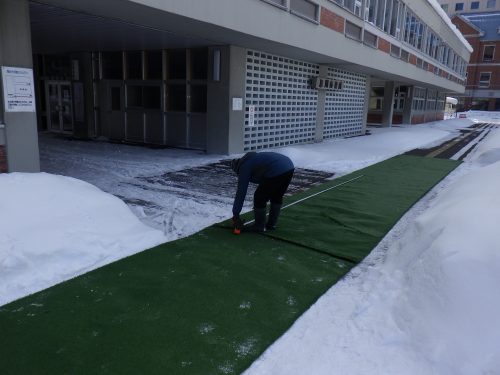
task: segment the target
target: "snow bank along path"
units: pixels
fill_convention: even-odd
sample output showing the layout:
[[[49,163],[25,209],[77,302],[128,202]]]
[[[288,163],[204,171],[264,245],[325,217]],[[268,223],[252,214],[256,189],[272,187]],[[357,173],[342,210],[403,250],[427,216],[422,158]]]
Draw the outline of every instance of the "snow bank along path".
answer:
[[[144,249],[152,247],[165,241],[162,232],[150,228],[141,223],[121,200],[100,190],[94,186],[77,179],[43,173],[32,174],[22,173],[0,174],[0,305],[41,290]]]

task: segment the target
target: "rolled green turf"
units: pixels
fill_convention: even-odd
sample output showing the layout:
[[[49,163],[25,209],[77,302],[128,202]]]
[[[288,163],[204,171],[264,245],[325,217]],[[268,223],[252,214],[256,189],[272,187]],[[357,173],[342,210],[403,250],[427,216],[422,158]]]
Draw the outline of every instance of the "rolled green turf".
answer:
[[[4,375],[60,374],[239,374],[245,369],[333,284],[356,264],[343,259],[361,260],[409,207],[459,163],[444,160],[405,156],[392,159],[342,178],[340,182],[364,174],[362,178],[284,210],[280,222],[280,228],[270,235],[244,234],[236,237],[227,229],[214,226],[187,238],[165,244],[119,261],[0,308],[0,373]],[[296,199],[340,183],[336,180],[291,198]]]

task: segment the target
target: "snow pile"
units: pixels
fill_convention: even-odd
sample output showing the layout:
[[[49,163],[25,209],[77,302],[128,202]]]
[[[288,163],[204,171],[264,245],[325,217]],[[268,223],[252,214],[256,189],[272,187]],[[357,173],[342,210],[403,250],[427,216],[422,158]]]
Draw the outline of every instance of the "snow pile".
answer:
[[[457,135],[457,129],[470,125],[473,121],[465,119],[466,120],[451,120],[419,126],[404,126],[388,128],[376,128],[370,129],[371,135],[369,136],[344,139],[336,139],[316,144],[293,146],[275,150],[286,155],[292,159],[296,167],[315,169],[336,173],[337,177],[368,166],[410,150],[424,146],[429,148]]]
[[[43,289],[116,260],[166,241],[163,234],[142,224],[122,201],[85,182],[71,178],[43,173],[32,174],[22,173],[0,174],[0,305]]]
[[[500,222],[500,197],[497,190],[500,185],[500,162],[467,174],[448,189],[429,210],[418,218],[408,233],[388,255],[388,262],[385,267],[385,276],[399,291],[391,302],[392,316],[405,341],[416,353],[420,353],[431,369],[440,374],[494,373],[500,369],[500,301],[492,291],[492,287],[500,285],[500,234],[497,227]]]
[[[281,338],[247,371],[245,375],[341,374],[438,374],[442,375],[497,374],[500,368],[500,301],[497,297],[497,289],[500,284],[500,233],[497,226],[500,221],[500,134],[498,130],[474,151],[472,162],[452,174],[410,212],[400,222],[365,261],[331,289]]]
[[[486,122],[491,123],[500,124],[500,112],[493,112],[487,111],[489,112],[481,111],[468,111],[467,113],[466,111],[467,118],[471,119],[476,122]]]

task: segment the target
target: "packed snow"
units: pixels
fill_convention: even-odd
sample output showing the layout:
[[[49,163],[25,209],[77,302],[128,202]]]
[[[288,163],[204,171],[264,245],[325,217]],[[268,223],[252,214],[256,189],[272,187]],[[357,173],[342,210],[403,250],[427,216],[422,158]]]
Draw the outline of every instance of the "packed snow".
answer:
[[[500,237],[496,228],[500,219],[500,133],[496,128],[466,157],[465,163],[452,173],[406,214],[365,260],[325,294],[274,344],[246,371],[245,375],[282,374],[496,374],[500,368],[500,304],[495,289],[500,283]],[[4,304],[160,243],[187,235],[231,216],[232,197],[213,201],[201,194],[195,200],[166,191],[147,192],[136,183],[138,177],[162,174],[229,158],[223,155],[207,155],[194,151],[152,149],[99,142],[66,141],[41,135],[40,144],[43,173],[30,174],[22,173],[0,174],[0,305]],[[298,167],[330,171],[340,176],[412,149],[437,145],[458,135],[460,130],[476,121],[499,122],[500,113],[468,112],[468,119],[454,119],[416,126],[401,126],[388,129],[370,129],[372,135],[276,149],[291,158]],[[153,212],[132,203],[145,198],[157,208]],[[156,215],[169,224],[161,226],[150,217]]]

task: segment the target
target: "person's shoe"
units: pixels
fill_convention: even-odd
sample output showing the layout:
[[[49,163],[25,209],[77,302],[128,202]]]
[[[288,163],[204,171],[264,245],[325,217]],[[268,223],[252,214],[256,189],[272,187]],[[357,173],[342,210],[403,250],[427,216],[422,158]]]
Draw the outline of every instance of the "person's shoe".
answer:
[[[247,231],[261,233],[265,231],[266,215],[266,208],[254,208],[254,216],[255,220],[252,226],[248,227]]]
[[[280,204],[271,203],[269,215],[266,227],[267,230],[272,230],[276,229],[276,226],[282,205]]]

